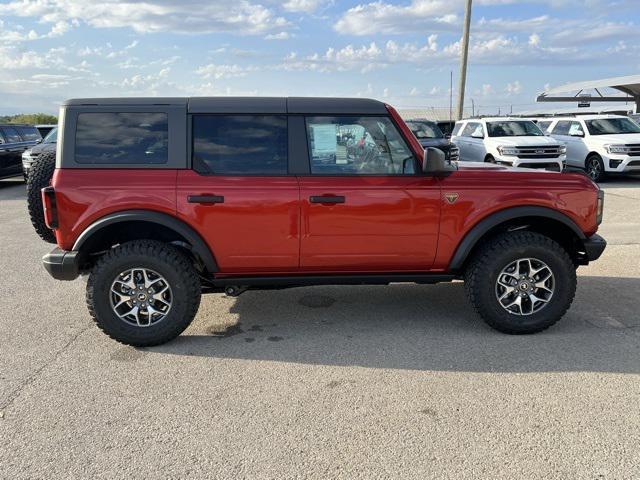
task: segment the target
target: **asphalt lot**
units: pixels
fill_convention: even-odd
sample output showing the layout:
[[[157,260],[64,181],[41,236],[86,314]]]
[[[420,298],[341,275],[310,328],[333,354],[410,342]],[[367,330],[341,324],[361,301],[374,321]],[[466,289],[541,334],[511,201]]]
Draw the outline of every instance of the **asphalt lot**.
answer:
[[[56,283],[41,267],[40,257],[52,248],[33,232],[26,212],[24,184],[0,180],[0,478],[434,478],[508,478],[617,479],[640,478],[640,178],[608,181],[605,218],[600,232],[610,243],[601,260],[579,271],[579,288],[573,307],[557,326],[536,336],[516,337],[494,333],[472,314],[460,283],[431,286],[350,287],[318,287],[266,292],[247,292],[235,300],[218,294],[205,296],[195,322],[180,339],[162,347],[135,349],[115,343],[93,327],[84,303],[84,280]]]

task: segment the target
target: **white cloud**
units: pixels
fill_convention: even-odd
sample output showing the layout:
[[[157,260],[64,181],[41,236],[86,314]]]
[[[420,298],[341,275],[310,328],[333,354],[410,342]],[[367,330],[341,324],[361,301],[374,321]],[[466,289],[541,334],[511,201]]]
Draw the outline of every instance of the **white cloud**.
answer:
[[[293,36],[292,35],[285,31],[274,34],[269,34],[265,36],[266,41],[267,40],[285,40],[289,39]]]
[[[223,0],[185,0],[181,1],[157,0],[149,0],[142,2],[111,0],[94,1],[90,0],[14,0],[4,4],[3,11],[7,14],[23,17],[34,17],[42,22],[59,24],[59,22],[82,21],[96,28],[131,28],[138,32],[176,32],[189,34],[223,32],[234,33],[242,35],[264,34],[275,29],[286,27],[289,23],[282,17],[278,16],[270,9],[247,0],[231,2]]]
[[[493,94],[494,92],[494,90],[491,84],[483,84],[481,90],[481,94],[484,96],[489,96]]]
[[[236,64],[231,65],[207,64],[196,69],[196,73],[205,79],[217,79],[243,77],[249,73],[257,70],[257,67],[253,66],[244,67]]]
[[[311,13],[317,10],[321,6],[331,2],[324,0],[288,0],[284,2],[283,7],[286,10],[292,12],[298,12]]]
[[[521,93],[522,91],[522,87],[521,83],[517,80],[515,81],[507,84],[506,89],[505,89],[508,95],[517,95]]]

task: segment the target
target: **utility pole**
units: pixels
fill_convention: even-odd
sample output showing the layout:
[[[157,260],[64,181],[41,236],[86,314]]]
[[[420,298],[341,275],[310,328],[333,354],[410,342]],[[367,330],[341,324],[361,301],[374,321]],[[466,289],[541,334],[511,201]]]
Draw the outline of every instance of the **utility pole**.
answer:
[[[451,125],[452,121],[452,111],[453,111],[452,107],[453,99],[452,101],[453,91],[453,71],[451,71],[450,74],[450,95],[449,114],[449,122]]]
[[[459,86],[458,97],[457,120],[461,120],[464,114],[463,110],[464,106],[464,97],[466,80],[466,76],[468,57],[468,52],[470,29],[471,14],[472,4],[472,0],[466,0],[466,4],[461,49]]]

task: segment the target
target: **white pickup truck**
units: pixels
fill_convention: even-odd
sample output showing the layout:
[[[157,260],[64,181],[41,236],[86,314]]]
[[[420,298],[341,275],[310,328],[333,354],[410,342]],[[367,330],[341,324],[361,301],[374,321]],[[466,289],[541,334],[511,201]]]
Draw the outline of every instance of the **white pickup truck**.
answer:
[[[460,161],[485,162],[496,163],[515,167],[543,169],[559,172],[563,171],[566,158],[566,147],[560,142],[543,134],[536,124],[529,120],[514,118],[498,117],[494,118],[468,119],[457,122],[452,133],[451,141],[459,148]]]

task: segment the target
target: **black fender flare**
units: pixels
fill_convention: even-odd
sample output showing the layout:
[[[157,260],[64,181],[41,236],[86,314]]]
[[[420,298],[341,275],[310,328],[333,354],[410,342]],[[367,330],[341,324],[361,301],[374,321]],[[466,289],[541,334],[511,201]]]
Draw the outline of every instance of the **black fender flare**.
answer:
[[[80,252],[88,240],[105,228],[111,225],[124,222],[139,221],[150,223],[154,223],[168,228],[185,238],[191,246],[193,252],[202,262],[209,273],[215,273],[219,271],[216,261],[209,247],[202,237],[190,226],[184,222],[170,215],[159,212],[147,210],[128,210],[109,214],[97,220],[84,230],[75,242],[72,250]]]
[[[472,250],[484,236],[488,232],[493,228],[507,221],[524,217],[539,217],[551,219],[559,222],[570,228],[579,240],[583,241],[587,238],[584,233],[573,220],[566,215],[550,208],[538,206],[523,206],[509,208],[493,213],[479,221],[465,236],[456,249],[451,261],[449,269],[453,271],[460,271]]]

